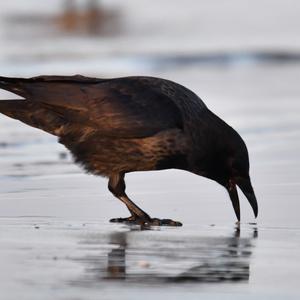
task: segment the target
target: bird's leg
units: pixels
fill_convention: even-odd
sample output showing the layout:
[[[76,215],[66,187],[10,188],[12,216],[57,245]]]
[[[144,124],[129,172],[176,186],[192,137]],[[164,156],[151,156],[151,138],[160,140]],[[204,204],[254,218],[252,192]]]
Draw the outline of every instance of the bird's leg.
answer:
[[[162,219],[152,218],[145,212],[140,208],[126,195],[125,190],[126,186],[124,180],[125,174],[114,174],[109,177],[108,188],[113,193],[113,195],[123,202],[126,206],[131,214],[131,216],[127,218],[115,218],[110,220],[111,222],[124,223],[134,224],[147,225],[158,225],[181,226],[182,224],[178,222],[168,219]]]
[[[109,180],[108,185],[109,190],[113,193],[113,195],[123,202],[126,206],[131,214],[132,215],[128,218],[120,218],[112,219],[111,221],[117,222],[117,220],[122,221],[133,221],[139,218],[145,221],[149,221],[151,219],[149,215],[140,208],[133,202],[129,199],[125,192],[126,185],[125,184],[124,178],[124,174],[115,174],[111,176],[110,176]]]

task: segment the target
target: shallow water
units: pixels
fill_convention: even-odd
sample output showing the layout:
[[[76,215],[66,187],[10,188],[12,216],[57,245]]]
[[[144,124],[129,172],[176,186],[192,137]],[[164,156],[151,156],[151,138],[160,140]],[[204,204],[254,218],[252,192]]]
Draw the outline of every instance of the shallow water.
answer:
[[[75,295],[79,299],[87,293],[95,298],[107,293],[108,299],[113,298],[121,292],[123,296],[136,298],[140,297],[135,291],[153,289],[157,292],[166,288],[174,289],[173,294],[180,286],[183,290],[189,287],[200,291],[204,288],[210,289],[211,284],[248,284],[251,272],[251,261],[256,242],[257,232],[256,226],[251,226],[243,233],[237,228],[220,228],[209,226],[181,230],[157,229],[142,231],[137,228],[129,228],[125,226],[113,226],[97,222],[79,223],[63,221],[51,218],[35,217],[1,219],[1,226],[6,226],[6,232],[1,237],[1,256],[4,260],[2,266],[15,271],[6,273],[0,280],[11,287],[3,290],[8,298],[12,287],[17,285],[23,293],[32,299],[57,297],[62,300]],[[45,290],[51,293],[45,295]],[[35,293],[31,294],[34,287]]]
[[[255,220],[246,199],[240,194],[242,222],[238,227],[228,196],[222,187],[213,182],[182,171],[145,172],[129,174],[126,179],[128,194],[152,216],[171,218],[182,221],[184,226],[180,228],[153,228],[149,230],[108,223],[109,218],[126,216],[127,210],[108,192],[106,179],[86,175],[73,163],[69,154],[52,136],[0,115],[0,299],[141,299],[164,298],[216,299],[299,299],[300,257],[299,181],[300,121],[299,117],[300,69],[296,41],[299,34],[297,25],[286,35],[288,22],[277,23],[276,14],[268,19],[274,26],[266,26],[261,10],[255,16],[257,26],[262,28],[254,34],[247,20],[240,20],[241,28],[228,24],[227,19],[235,16],[234,7],[240,11],[240,2],[234,0],[226,10],[229,14],[210,28],[204,15],[215,10],[217,4],[208,4],[201,10],[202,20],[187,4],[183,19],[177,20],[183,7],[174,5],[172,14],[162,10],[156,14],[156,24],[148,25],[149,17],[148,10],[155,12],[156,5],[145,8],[143,1],[132,1],[126,6],[122,6],[124,31],[120,36],[109,38],[35,36],[28,40],[20,38],[17,31],[9,40],[5,34],[1,36],[0,63],[2,75],[37,75],[43,73],[62,74],[82,73],[86,75],[111,76],[144,74],[172,79],[194,90],[214,112],[238,130],[247,143],[250,154],[252,179],[259,203],[259,218]],[[284,5],[278,12],[295,22],[296,1],[293,6]],[[1,14],[13,14],[16,4],[2,4]],[[203,38],[195,37],[194,23],[203,28]],[[287,59],[269,59],[283,52],[289,54]],[[262,60],[256,56],[267,51],[271,55]],[[0,90],[0,99],[14,96]],[[2,31],[8,24],[0,17]],[[232,36],[225,34],[234,27]],[[160,30],[164,20],[168,25]],[[211,40],[211,33],[219,39]],[[28,47],[34,41],[37,47]],[[41,9],[38,4],[33,11]],[[188,35],[181,35],[187,29]]]

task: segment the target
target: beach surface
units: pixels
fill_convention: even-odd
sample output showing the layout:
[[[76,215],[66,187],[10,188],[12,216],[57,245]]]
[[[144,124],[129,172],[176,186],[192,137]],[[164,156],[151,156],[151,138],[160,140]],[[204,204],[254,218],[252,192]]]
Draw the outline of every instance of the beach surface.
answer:
[[[110,218],[128,216],[124,205],[109,193],[106,179],[86,174],[72,162],[72,158],[65,148],[57,142],[55,137],[4,116],[0,116],[0,298],[6,300],[29,299],[73,299],[177,299],[299,299],[300,257],[300,179],[300,117],[300,64],[296,54],[300,47],[292,41],[298,37],[300,26],[296,26],[286,34],[289,16],[291,23],[296,22],[294,11],[286,6],[281,11],[287,24],[278,29],[276,14],[270,16],[271,25],[265,25],[261,11],[256,17],[257,25],[263,28],[254,32],[248,21],[238,17],[241,28],[222,27],[222,18],[209,32],[207,19],[198,19],[194,10],[186,6],[188,11],[180,15],[181,6],[172,8],[173,14],[166,14],[162,9],[148,28],[147,10],[137,0],[127,6],[121,1],[114,1],[110,9],[120,7],[125,25],[119,37],[62,37],[50,32],[37,33],[30,40],[21,39],[18,25],[9,36],[1,34],[0,64],[1,75],[14,76],[31,76],[43,74],[80,74],[101,77],[132,75],[149,75],[171,79],[184,85],[198,94],[212,111],[237,130],[246,142],[250,154],[251,176],[259,206],[259,217],[254,219],[251,207],[240,192],[242,222],[237,225],[230,200],[225,190],[215,182],[183,171],[173,170],[127,174],[127,192],[133,200],[153,217],[170,218],[183,222],[183,228],[154,227],[146,230],[140,228],[108,223]],[[1,4],[2,31],[7,27],[5,16],[15,13],[16,5]],[[241,12],[238,1],[231,1],[231,9],[225,8],[234,16],[234,6]],[[12,94],[0,90],[0,99],[15,98]],[[201,13],[214,11],[214,5],[206,5]],[[190,34],[184,35],[180,24],[188,24],[185,29]],[[275,1],[278,15],[282,7]],[[150,6],[150,13],[154,14],[156,6]],[[285,58],[273,54],[285,52]],[[197,39],[195,26],[199,26]],[[277,40],[276,31],[282,38]],[[41,9],[38,4],[33,11]],[[57,7],[53,4],[53,14]]]

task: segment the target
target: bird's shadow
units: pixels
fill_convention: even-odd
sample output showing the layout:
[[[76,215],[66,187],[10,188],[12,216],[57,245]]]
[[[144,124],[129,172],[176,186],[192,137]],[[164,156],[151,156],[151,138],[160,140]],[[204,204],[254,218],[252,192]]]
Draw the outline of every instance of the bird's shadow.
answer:
[[[138,283],[187,282],[248,282],[250,275],[250,265],[252,252],[255,245],[254,240],[258,235],[256,228],[248,229],[242,237],[240,228],[236,227],[231,234],[218,234],[214,236],[176,233],[176,231],[161,231],[157,232],[129,230],[112,232],[104,239],[95,236],[91,236],[82,241],[80,245],[89,245],[94,253],[88,253],[81,261],[85,264],[83,278],[80,279],[81,283],[93,283],[116,280]]]

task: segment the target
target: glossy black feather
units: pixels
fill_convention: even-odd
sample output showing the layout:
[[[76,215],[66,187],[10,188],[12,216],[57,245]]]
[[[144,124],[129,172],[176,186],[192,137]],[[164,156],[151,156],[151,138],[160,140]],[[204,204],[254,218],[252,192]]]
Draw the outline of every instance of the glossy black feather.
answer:
[[[125,78],[106,80],[87,78],[80,76],[63,77],[59,76],[42,76],[29,79],[9,79],[8,83],[4,79],[0,77],[0,87],[13,92],[31,101],[49,105],[49,110],[51,110],[65,114],[69,121],[75,123],[85,121],[86,125],[94,127],[105,135],[123,137],[141,137],[150,136],[164,129],[182,127],[182,119],[180,111],[174,103],[167,93],[162,92],[160,85],[155,82],[156,79],[137,77]],[[165,81],[167,85],[173,85],[173,83]]]
[[[58,136],[61,142],[74,154],[76,161],[81,163],[88,171],[108,176],[109,170],[126,172],[137,170],[157,169],[179,167],[211,177],[220,172],[221,177],[224,168],[220,168],[223,157],[227,155],[231,144],[233,152],[235,139],[239,144],[241,139],[229,126],[209,111],[201,99],[195,94],[181,85],[168,80],[150,77],[130,77],[110,79],[87,78],[82,76],[41,76],[27,79],[0,77],[0,87],[15,93],[26,99],[22,101],[1,101],[0,112]]]

